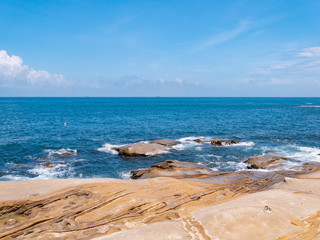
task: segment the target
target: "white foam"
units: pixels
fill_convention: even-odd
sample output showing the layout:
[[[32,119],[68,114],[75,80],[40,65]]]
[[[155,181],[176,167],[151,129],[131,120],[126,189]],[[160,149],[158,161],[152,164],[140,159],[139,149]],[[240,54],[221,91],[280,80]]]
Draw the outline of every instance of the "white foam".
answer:
[[[107,143],[105,143],[102,147],[97,149],[99,151],[109,153],[115,155],[119,154],[118,153],[117,151],[112,148],[117,148],[125,146],[126,145],[115,145]]]
[[[18,181],[29,180],[31,180],[34,178],[25,177],[17,175],[13,175],[9,174],[10,175],[5,175],[0,177],[1,180]]]
[[[53,164],[53,167],[49,168],[50,167],[45,167],[41,165],[29,170],[28,171],[28,172],[39,176],[32,179],[49,179],[63,177],[67,174],[68,176],[66,177],[73,177],[74,175],[74,171],[72,167],[67,165],[68,164]]]
[[[131,172],[129,171],[127,172],[122,172],[118,173],[122,179],[127,179],[125,180],[130,179],[131,175]]]
[[[234,147],[241,146],[250,147],[255,145],[255,143],[251,141],[247,141],[249,142],[241,142],[234,144],[228,144],[222,143],[223,146],[228,147]]]
[[[304,108],[320,108],[320,105],[309,105],[305,106],[307,105],[302,105],[297,107]]]
[[[73,149],[65,148],[67,149],[62,148],[62,149],[57,150],[47,149],[43,151],[50,153],[49,154],[49,156],[56,155],[62,155],[66,154],[75,155],[77,154],[77,149]]]
[[[286,145],[284,146],[271,147],[267,146],[262,147],[263,153],[272,152],[280,154],[288,158],[301,162],[308,162],[312,161],[316,162],[320,162],[320,148],[314,147],[308,147],[293,145]]]

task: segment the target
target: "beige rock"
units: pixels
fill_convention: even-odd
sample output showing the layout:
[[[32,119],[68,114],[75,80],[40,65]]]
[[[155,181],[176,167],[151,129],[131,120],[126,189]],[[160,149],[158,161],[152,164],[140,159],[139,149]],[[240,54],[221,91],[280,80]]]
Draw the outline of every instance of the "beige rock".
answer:
[[[154,143],[166,146],[173,146],[179,144],[179,142],[175,140],[167,139],[163,139],[165,140],[157,140],[150,142],[153,143]]]
[[[184,162],[176,160],[166,160],[168,161],[158,163],[150,167],[149,169],[145,170],[141,170],[131,171],[131,178],[134,179],[139,179],[161,177],[195,177],[199,175],[210,174],[214,173],[215,172],[210,169],[206,168],[202,165],[196,163],[190,162]]]
[[[161,154],[169,151],[167,149],[165,146],[155,143],[146,143],[140,142],[134,144],[125,146],[119,149],[118,148],[118,153],[120,156],[127,157],[132,157],[147,156]]]
[[[246,159],[245,163],[249,164],[248,168],[259,169],[272,169],[281,167],[285,164],[288,159],[288,158],[282,156],[277,154],[271,153],[266,154],[261,156],[250,157],[247,161]]]

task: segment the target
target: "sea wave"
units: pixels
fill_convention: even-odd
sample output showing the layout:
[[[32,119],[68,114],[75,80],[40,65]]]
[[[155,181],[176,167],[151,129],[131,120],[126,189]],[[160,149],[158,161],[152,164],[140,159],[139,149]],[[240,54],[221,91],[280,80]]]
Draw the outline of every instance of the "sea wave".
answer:
[[[48,155],[51,156],[57,155],[59,156],[76,155],[77,153],[77,149],[63,148],[62,148],[58,150],[47,149],[43,151],[48,152]]]
[[[320,108],[320,105],[300,105],[302,106],[297,106],[300,108]]]
[[[241,146],[250,147],[255,145],[255,143],[251,141],[247,141],[249,142],[241,142],[234,144],[228,144],[222,143],[223,146],[228,147],[234,147]]]
[[[34,167],[34,168],[27,171],[28,172],[32,174],[37,175],[37,177],[32,178],[35,179],[50,179],[54,178],[69,177],[67,178],[73,177],[75,176],[75,172],[73,168],[69,165],[60,163],[61,164],[53,164],[51,168],[50,166],[49,168],[42,165],[38,165]]]
[[[115,155],[119,154],[118,153],[117,151],[112,148],[117,148],[125,146],[126,145],[115,145],[107,143],[105,143],[102,147],[97,149],[98,151],[108,153]]]

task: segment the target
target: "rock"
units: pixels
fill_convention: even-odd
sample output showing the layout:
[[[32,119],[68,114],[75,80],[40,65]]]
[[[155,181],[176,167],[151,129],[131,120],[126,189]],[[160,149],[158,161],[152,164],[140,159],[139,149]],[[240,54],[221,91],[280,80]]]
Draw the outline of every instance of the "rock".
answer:
[[[52,168],[55,166],[50,162],[48,162],[44,164],[44,167],[48,168]]]
[[[222,146],[222,140],[220,139],[215,139],[211,141],[211,144],[217,146]]]
[[[270,153],[260,156],[251,157],[247,160],[244,162],[247,164],[249,164],[248,169],[272,169],[280,167],[289,159],[287,158],[277,154],[271,153]]]
[[[169,160],[155,164],[148,169],[146,170],[141,170],[131,171],[131,178],[134,179],[141,179],[159,177],[189,177],[207,174],[211,174],[215,172],[210,169],[206,168],[203,166],[199,164],[191,162],[183,162],[176,160]]]
[[[155,155],[160,154],[168,151],[166,147],[160,144],[154,143],[146,143],[141,142],[125,146],[120,148],[117,150],[117,148],[114,148],[114,150],[116,150],[120,156],[127,157],[137,157]]]
[[[49,157],[40,157],[42,158],[38,158],[35,160],[40,161],[49,161],[50,160]]]
[[[175,140],[167,139],[163,139],[165,140],[157,140],[150,142],[153,143],[154,143],[166,146],[171,146],[179,144],[179,142]]]
[[[211,144],[215,146],[222,146],[223,144],[226,145],[238,144],[239,142],[235,140],[227,140],[215,139],[211,141]]]
[[[12,226],[18,223],[19,222],[15,219],[10,219],[8,220],[3,224],[7,226]]]
[[[227,145],[238,144],[239,142],[235,140],[226,140],[222,142]]]
[[[196,139],[192,141],[195,141],[193,142],[200,143],[205,143],[205,141],[201,139]]]

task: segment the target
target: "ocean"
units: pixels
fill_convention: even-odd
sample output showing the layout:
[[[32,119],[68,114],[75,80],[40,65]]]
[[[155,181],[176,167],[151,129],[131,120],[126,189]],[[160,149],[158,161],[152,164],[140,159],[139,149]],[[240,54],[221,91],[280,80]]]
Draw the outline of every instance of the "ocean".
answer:
[[[128,178],[130,170],[146,168],[161,161],[174,159],[182,161],[199,162],[212,169],[228,172],[246,170],[246,164],[242,163],[249,157],[271,152],[280,154],[291,159],[286,166],[289,167],[312,161],[320,162],[320,98],[161,98],[87,98],[0,98],[0,181],[60,178]],[[119,156],[111,147],[144,141],[148,142],[158,139],[175,139],[182,142],[163,154],[145,157],[125,158]],[[201,144],[191,141],[198,138],[209,140],[217,138],[226,139],[235,139],[241,143],[235,145],[216,147],[208,143]],[[52,163],[51,167],[43,166],[48,162]]]

